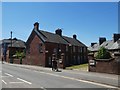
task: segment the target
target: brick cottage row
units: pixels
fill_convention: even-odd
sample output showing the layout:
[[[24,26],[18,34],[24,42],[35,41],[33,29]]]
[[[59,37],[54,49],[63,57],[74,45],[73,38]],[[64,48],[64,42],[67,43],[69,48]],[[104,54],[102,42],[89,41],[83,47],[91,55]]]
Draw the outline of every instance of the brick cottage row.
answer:
[[[73,35],[73,38],[65,36],[62,35],[62,30],[60,29],[58,29],[54,32],[56,33],[52,33],[42,30],[39,29],[39,24],[37,21],[34,25],[34,27],[25,45],[24,49],[26,49],[26,56],[24,60],[23,58],[23,64],[36,65],[47,67],[51,67],[52,63],[52,60],[54,56],[59,63],[60,60],[59,67],[64,68],[67,66],[75,65],[85,63],[88,61],[87,54],[87,46],[83,44],[83,43],[78,40],[76,35]],[[7,56],[8,57],[9,57],[10,53],[8,53]],[[8,60],[5,61],[9,62],[9,58],[6,59]],[[16,62],[17,63],[15,59],[12,61]],[[21,48],[17,48],[18,51]],[[5,57],[4,54],[3,57]],[[12,47],[13,49],[13,46]]]
[[[65,68],[67,66],[74,65],[84,63],[88,62],[87,61],[87,48],[84,44],[77,40],[77,39],[76,35],[73,35],[73,38],[67,37],[62,35],[62,30],[60,29],[58,29],[54,32],[56,33],[51,33],[46,31],[40,30],[39,29],[39,23],[35,23],[34,26],[34,28],[26,43],[26,56],[27,64],[30,64],[39,65],[47,67],[51,67],[52,63],[52,59],[55,54],[56,59],[59,61],[61,60],[61,64],[59,66],[63,68]]]

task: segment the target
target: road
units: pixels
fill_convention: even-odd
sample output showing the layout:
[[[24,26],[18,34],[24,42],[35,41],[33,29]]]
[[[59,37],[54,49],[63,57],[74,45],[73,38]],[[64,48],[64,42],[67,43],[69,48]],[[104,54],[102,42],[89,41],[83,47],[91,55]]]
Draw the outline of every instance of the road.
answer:
[[[16,66],[8,64],[2,64],[2,71],[0,71],[2,79],[2,88],[41,88],[43,90],[47,90],[51,88],[113,88],[117,88],[118,84],[118,77],[117,75],[103,74],[95,73],[91,73],[79,71],[65,70],[63,70],[59,72],[50,71],[52,70],[49,68],[39,68],[35,66],[34,70],[32,66],[27,66],[27,68],[23,67],[22,65]],[[106,89],[108,90],[110,89]]]

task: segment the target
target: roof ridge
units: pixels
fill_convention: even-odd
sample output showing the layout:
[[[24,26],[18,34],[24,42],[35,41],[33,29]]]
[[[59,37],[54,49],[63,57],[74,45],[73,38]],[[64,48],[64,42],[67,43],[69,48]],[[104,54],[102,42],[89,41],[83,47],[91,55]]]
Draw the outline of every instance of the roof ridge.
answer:
[[[38,30],[41,31],[46,32],[47,33],[54,34],[57,35],[54,33],[42,30]]]
[[[77,39],[67,36],[61,35],[63,36],[58,35],[58,34],[47,31],[43,30],[37,30],[39,34],[42,34],[40,35],[44,38],[47,38],[45,39],[49,41],[60,42],[66,44],[71,44],[77,46],[87,46],[81,42]],[[57,40],[57,38],[59,39],[61,40]]]
[[[50,32],[42,30],[38,30],[41,31],[46,32],[52,34],[57,35],[57,34]],[[62,35],[61,37],[65,37],[73,39],[75,39],[69,36],[66,36]],[[59,35],[58,34],[58,36],[59,36]]]

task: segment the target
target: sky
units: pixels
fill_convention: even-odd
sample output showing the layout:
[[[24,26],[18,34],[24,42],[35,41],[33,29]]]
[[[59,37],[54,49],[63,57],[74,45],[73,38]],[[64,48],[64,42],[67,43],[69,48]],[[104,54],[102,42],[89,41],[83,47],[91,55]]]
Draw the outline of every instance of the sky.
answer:
[[[33,25],[35,22],[39,22],[40,26],[39,29],[54,33],[57,28],[62,28],[62,35],[70,37],[72,37],[74,33],[75,34],[77,35],[77,39],[84,43],[85,45],[90,46],[90,43],[94,42],[98,42],[100,36],[101,37],[105,37],[108,39],[106,40],[111,40],[112,38],[113,33],[118,33],[118,3],[116,2],[3,2],[2,5],[2,37],[3,39],[8,38],[10,38],[10,31],[14,32],[13,33],[13,37],[26,41],[28,38],[33,29]]]

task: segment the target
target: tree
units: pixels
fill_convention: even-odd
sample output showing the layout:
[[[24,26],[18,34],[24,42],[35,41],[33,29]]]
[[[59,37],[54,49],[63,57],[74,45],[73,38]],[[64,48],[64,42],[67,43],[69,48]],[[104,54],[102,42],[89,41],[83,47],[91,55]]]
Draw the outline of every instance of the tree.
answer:
[[[20,59],[20,64],[22,64],[22,60],[25,56],[25,53],[24,52],[16,51],[15,56],[16,54],[16,57]]]
[[[111,58],[111,56],[107,49],[103,47],[102,46],[96,54],[95,57],[97,59],[107,59]]]

